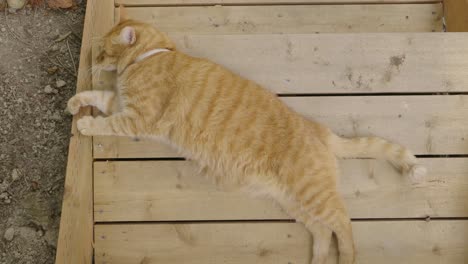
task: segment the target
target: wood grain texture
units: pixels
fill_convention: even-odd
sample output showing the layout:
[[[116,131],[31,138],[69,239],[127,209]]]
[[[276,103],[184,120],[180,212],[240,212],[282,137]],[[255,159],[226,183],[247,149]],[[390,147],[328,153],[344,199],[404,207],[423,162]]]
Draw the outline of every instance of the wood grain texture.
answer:
[[[93,260],[93,195],[92,164],[93,160],[92,153],[92,138],[83,136],[76,130],[76,121],[84,115],[90,115],[90,109],[85,109],[78,115],[73,118],[72,129],[73,136],[70,140],[69,151],[66,174],[59,233],[55,264],[90,264]],[[99,24],[105,17],[106,12],[113,21],[113,0],[88,0],[86,11],[77,83],[77,92],[79,92],[91,89],[92,81],[92,77],[89,70],[92,64],[92,59],[91,55],[95,30],[95,25]]]
[[[103,36],[114,26],[115,22],[115,15],[113,11],[113,6],[106,0],[105,6],[99,14],[95,13],[96,16],[99,16],[99,21],[93,24],[93,32],[94,36],[92,48],[92,62],[94,66],[95,61],[102,49],[103,43]],[[115,84],[116,80],[116,76],[115,72],[102,71],[98,74],[93,74],[93,90],[114,89]]]
[[[352,97],[347,96],[305,97],[280,97],[283,101],[293,109],[308,118],[316,120],[326,125],[338,134],[350,137],[358,136],[377,135],[409,147],[415,154],[468,154],[468,139],[465,134],[468,129],[468,97],[464,95],[454,95],[446,96],[440,95],[438,96],[380,96]],[[135,141],[129,138],[119,137],[95,137],[94,144],[94,158],[137,158],[160,157],[181,157],[171,147],[155,141],[141,139],[140,141]]]
[[[444,14],[445,12],[447,31],[450,32],[468,32],[468,0],[444,0]]]
[[[441,3],[434,4],[358,5],[320,5],[290,6],[216,6],[194,7],[160,7],[128,8],[129,17],[135,18],[152,24],[162,31],[169,33],[206,34],[303,34],[326,33],[396,32],[420,32],[443,31],[442,20],[443,12]],[[116,20],[118,20],[118,8],[116,8]]]
[[[221,220],[290,219],[275,202],[265,198],[253,198],[240,191],[224,191],[217,188],[212,182],[196,172],[196,166],[189,161],[140,161],[122,162],[96,162],[94,166],[94,198],[95,222],[116,221],[162,221],[185,220]],[[339,189],[346,202],[349,213],[352,218],[388,218],[433,217],[468,217],[468,159],[464,158],[451,159],[443,158],[420,159],[429,172],[425,180],[415,185],[407,178],[402,176],[386,162],[371,160],[344,160],[340,162],[341,173]]]
[[[301,225],[293,223],[207,223],[203,224],[180,224],[96,225],[95,239],[96,243],[96,264],[110,263],[115,264],[140,263],[151,264],[161,263],[184,264],[213,264],[217,263],[234,264],[282,264],[286,263],[309,264],[312,241],[306,230]],[[401,221],[353,222],[357,256],[356,263],[365,264],[392,264],[396,263],[415,264],[425,263],[430,264],[438,264],[442,263],[459,264],[465,263],[468,258],[468,221]],[[336,263],[336,244],[333,242],[328,263]]]
[[[191,55],[210,59],[249,79],[253,80],[276,93],[289,94],[321,93],[334,94],[367,93],[387,93],[446,92],[465,91],[468,86],[468,44],[468,33],[386,33],[366,34],[345,34],[239,35],[172,35],[180,50]]]
[[[378,3],[429,3],[427,2],[433,3],[440,2],[443,0],[115,0],[116,5],[120,4],[124,4],[128,6],[172,6],[195,5],[270,5],[285,5],[308,4],[314,5],[315,4],[362,4],[369,3],[373,4]]]

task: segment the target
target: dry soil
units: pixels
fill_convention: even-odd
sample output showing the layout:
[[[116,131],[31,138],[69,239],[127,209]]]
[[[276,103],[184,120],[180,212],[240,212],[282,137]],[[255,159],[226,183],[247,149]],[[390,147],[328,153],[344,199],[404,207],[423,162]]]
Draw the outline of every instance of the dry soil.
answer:
[[[44,4],[37,8],[27,7],[21,10],[1,10],[0,15],[0,264],[53,263],[54,259],[60,218],[64,179],[70,131],[71,117],[64,113],[67,99],[74,94],[76,82],[76,70],[78,66],[85,5],[87,1],[79,1],[78,7],[70,10],[50,10]]]

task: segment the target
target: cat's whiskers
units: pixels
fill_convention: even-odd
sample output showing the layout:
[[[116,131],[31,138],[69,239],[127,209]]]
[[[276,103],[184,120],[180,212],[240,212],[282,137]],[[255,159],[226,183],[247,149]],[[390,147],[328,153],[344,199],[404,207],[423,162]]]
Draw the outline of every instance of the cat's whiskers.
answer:
[[[94,80],[100,80],[102,69],[103,71],[103,66],[99,65],[93,65],[89,70],[91,73],[93,77],[93,80],[95,76],[96,79]]]

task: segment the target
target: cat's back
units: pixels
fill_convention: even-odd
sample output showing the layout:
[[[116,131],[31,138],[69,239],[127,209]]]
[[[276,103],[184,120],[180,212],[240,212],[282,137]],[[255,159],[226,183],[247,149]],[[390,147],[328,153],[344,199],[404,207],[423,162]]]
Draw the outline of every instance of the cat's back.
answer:
[[[179,106],[183,117],[178,125],[180,133],[176,133],[175,141],[184,147],[188,148],[202,159],[221,160],[234,160],[237,164],[252,161],[265,162],[290,154],[297,157],[304,151],[303,147],[308,128],[302,117],[287,107],[277,96],[254,82],[242,77],[219,65],[207,60],[187,57],[191,64],[186,64],[185,69],[179,72],[178,81],[181,89]]]

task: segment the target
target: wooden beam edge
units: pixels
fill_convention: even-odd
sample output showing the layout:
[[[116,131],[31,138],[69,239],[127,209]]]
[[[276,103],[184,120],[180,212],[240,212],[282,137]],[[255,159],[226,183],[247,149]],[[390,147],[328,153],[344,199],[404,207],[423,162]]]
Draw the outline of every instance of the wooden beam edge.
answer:
[[[79,114],[74,116],[72,123],[71,134],[68,156],[59,232],[55,262],[57,264],[89,264],[93,263],[94,247],[93,190],[93,158],[92,154],[93,142],[91,137],[86,137],[80,134],[76,127],[76,121],[83,116],[91,114],[91,108],[81,110]],[[92,76],[89,70],[92,64],[93,28],[96,16],[96,2],[103,0],[88,0],[86,10],[83,33],[76,92],[80,92],[91,89],[92,85]]]
[[[443,0],[443,7],[446,26],[446,30],[449,32],[468,32],[468,0]]]

